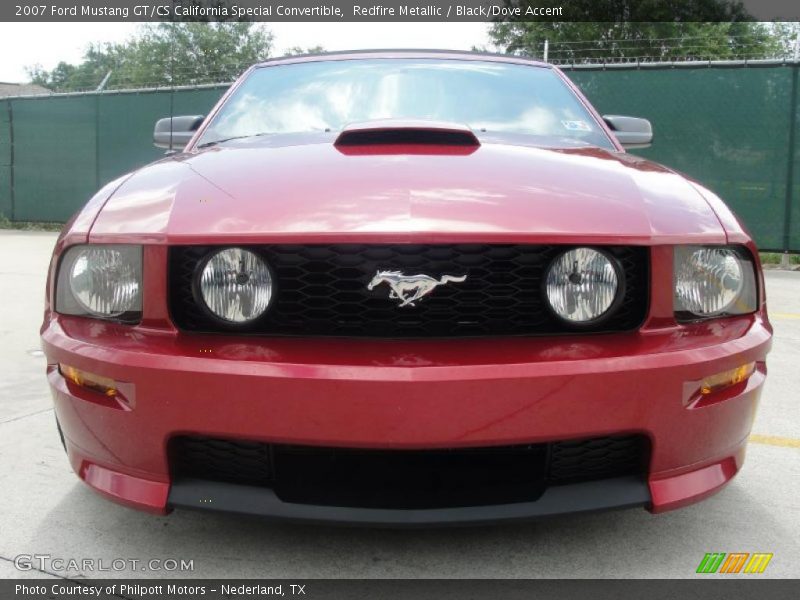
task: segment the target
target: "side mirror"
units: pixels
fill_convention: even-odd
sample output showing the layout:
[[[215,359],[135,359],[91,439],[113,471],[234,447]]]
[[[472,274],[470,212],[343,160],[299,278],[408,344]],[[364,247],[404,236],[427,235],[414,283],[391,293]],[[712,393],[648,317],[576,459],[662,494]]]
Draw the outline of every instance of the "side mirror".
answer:
[[[610,115],[604,115],[603,119],[612,131],[621,145],[626,148],[645,148],[651,145],[653,137],[652,127],[650,122],[646,119],[626,116]]]
[[[169,151],[177,151],[182,150],[186,146],[200,126],[204,119],[204,115],[197,115],[193,116],[179,116],[164,118],[157,121],[155,125],[153,137],[154,145],[159,148],[163,148]]]

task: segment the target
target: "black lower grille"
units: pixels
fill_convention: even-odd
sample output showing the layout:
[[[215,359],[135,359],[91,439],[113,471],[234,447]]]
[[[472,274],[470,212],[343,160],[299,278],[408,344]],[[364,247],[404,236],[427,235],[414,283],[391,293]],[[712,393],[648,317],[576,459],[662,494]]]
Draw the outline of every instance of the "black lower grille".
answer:
[[[498,244],[394,245],[336,244],[245,246],[267,260],[275,282],[273,302],[263,318],[244,328],[236,328],[239,333],[318,336],[385,337],[440,337],[549,334],[575,331],[551,312],[544,301],[542,281],[546,267],[566,246]],[[226,325],[212,317],[199,303],[192,285],[205,258],[217,248],[208,246],[173,246],[169,253],[169,303],[173,320],[181,330],[204,332],[226,331]],[[585,331],[604,332],[635,330],[644,320],[648,304],[648,253],[646,248],[608,246],[603,248],[618,261],[624,281],[621,301],[610,316]],[[447,275],[467,279],[439,286],[413,306],[399,307],[385,283],[368,290],[368,285],[379,270],[401,271],[404,275],[426,274],[438,280]]]
[[[272,488],[281,500],[292,503],[367,508],[415,509],[490,505],[536,501],[548,486],[647,473],[648,443],[643,436],[610,436],[583,440],[500,447],[432,450],[374,450],[275,445],[200,437],[178,437],[171,440],[169,452],[172,476],[175,480],[190,478]]]
[[[646,438],[639,436],[609,436],[575,441],[563,441],[551,444],[548,474],[548,480],[553,484],[567,483],[612,477],[620,475],[638,473],[646,466],[642,459],[647,455]]]
[[[180,437],[172,440],[170,450],[172,471],[186,477],[251,485],[264,485],[273,481],[273,472],[270,446],[262,443],[201,437]]]

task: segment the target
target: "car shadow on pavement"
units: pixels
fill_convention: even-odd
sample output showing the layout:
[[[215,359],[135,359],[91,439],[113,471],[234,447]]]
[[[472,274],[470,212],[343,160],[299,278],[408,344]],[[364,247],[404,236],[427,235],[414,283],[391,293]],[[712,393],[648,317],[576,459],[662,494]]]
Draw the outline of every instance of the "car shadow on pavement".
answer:
[[[227,514],[181,510],[165,518],[149,515],[107,502],[81,484],[76,484],[38,525],[33,551],[71,558],[101,558],[109,565],[113,559],[138,559],[142,564],[152,559],[193,560],[193,571],[180,573],[159,571],[83,572],[86,577],[124,576],[139,577],[313,577],[317,578],[426,577],[691,577],[705,552],[771,551],[769,547],[757,545],[766,530],[780,537],[779,524],[758,499],[758,493],[733,483],[722,493],[698,505],[654,517],[642,509],[565,516],[535,521],[488,526],[426,529],[385,529],[338,527],[287,523]]]

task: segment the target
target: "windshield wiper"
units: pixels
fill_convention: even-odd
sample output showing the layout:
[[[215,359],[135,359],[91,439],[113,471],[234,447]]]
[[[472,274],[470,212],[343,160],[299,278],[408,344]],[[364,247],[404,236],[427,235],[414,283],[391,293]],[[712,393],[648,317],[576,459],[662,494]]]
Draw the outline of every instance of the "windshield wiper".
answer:
[[[264,136],[270,134],[266,132],[262,132],[262,133],[242,135],[233,136],[229,137],[202,143],[197,146],[197,148],[204,148],[213,146],[230,141],[234,140],[241,139]]]

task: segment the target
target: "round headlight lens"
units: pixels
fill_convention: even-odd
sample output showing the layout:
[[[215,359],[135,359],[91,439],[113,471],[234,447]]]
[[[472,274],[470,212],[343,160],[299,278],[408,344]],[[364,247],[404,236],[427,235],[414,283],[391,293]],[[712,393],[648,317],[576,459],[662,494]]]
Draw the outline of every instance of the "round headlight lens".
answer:
[[[615,267],[610,258],[603,253],[593,249],[583,247],[566,251],[551,264],[546,276],[546,296],[555,313],[567,321],[578,324],[594,321],[607,312],[615,301],[619,284],[619,278]]]
[[[271,274],[265,262],[253,252],[240,248],[228,248],[215,253],[206,263],[201,274],[199,284],[201,296],[208,309],[219,318],[228,322],[241,324],[255,320],[265,312],[271,300],[273,288]]]
[[[140,287],[139,256],[131,253],[141,252],[138,248],[88,246],[79,251],[71,266],[69,277],[69,285],[73,296],[80,306],[89,313],[106,317],[116,317],[132,311],[140,310]]]
[[[697,315],[710,316],[726,312],[742,294],[745,278],[741,260],[734,251],[728,248],[718,248],[703,247],[692,249],[684,254],[680,248],[676,253],[675,282],[676,306],[680,309]]]

